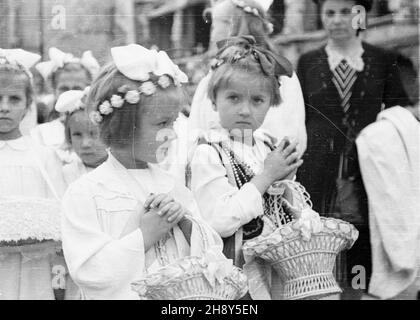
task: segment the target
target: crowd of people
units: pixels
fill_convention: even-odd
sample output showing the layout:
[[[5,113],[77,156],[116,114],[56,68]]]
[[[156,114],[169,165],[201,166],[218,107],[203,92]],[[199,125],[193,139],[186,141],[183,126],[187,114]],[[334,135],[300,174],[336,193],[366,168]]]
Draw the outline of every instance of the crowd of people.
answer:
[[[101,67],[89,51],[79,58],[55,48],[49,50],[50,61],[40,62],[41,56],[19,49],[0,49],[0,203],[5,196],[55,200],[61,203],[61,250],[43,249],[21,241],[15,250],[2,250],[11,246],[7,238],[0,240],[0,299],[138,299],[130,284],[140,277],[181,258],[202,252],[203,242],[220,259],[232,259],[235,265],[247,270],[242,248],[244,242],[273,230],[272,216],[266,204],[268,191],[275,182],[286,181],[306,187],[314,209],[320,215],[350,221],[359,231],[359,239],[350,251],[339,256],[336,265],[336,276],[344,290],[342,299],[417,299],[420,262],[420,126],[418,76],[411,61],[399,54],[373,46],[360,40],[363,30],[354,27],[352,7],[359,4],[370,10],[371,0],[319,0],[322,22],[328,36],[327,44],[302,56],[296,69],[269,41],[271,26],[264,7],[254,0],[220,0],[213,7],[209,73],[199,83],[187,115],[183,111],[187,102],[182,86],[189,79],[164,51],[150,50],[137,44],[111,48],[112,61]],[[40,124],[27,118],[34,117],[33,67],[51,84],[54,91],[53,108]],[[362,266],[366,273],[366,286],[354,287],[354,266]],[[26,226],[13,225],[13,218],[3,219],[0,211],[0,222],[1,230],[13,229],[24,235]],[[272,299],[282,299],[281,282],[272,280],[268,295]],[[53,270],[57,265],[63,267],[64,282],[55,286]],[[293,197],[286,183],[281,195],[293,204]],[[250,284],[248,299],[260,299],[256,289]],[[284,224],[293,220],[293,214],[284,216]]]

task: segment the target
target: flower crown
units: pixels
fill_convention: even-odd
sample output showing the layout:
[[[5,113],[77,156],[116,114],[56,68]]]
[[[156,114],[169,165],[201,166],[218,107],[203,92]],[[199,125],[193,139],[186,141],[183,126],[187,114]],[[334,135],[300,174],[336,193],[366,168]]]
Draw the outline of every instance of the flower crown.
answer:
[[[137,89],[132,89],[126,85],[119,88],[117,94],[113,94],[109,100],[105,100],[98,106],[98,110],[91,113],[91,120],[98,124],[102,122],[105,116],[112,114],[114,110],[122,108],[126,102],[130,104],[138,104],[140,100],[141,95],[150,96],[155,94],[158,88],[166,89],[173,84],[178,87],[184,83],[188,82],[188,77],[171,60],[165,52],[161,51],[149,50],[139,45],[132,44],[127,46],[112,48],[111,51],[115,65],[120,72],[129,79],[141,82],[141,85]]]
[[[267,20],[266,18],[262,16],[257,8],[246,5],[246,3],[242,0],[232,0],[232,3],[237,7],[244,11],[246,13],[251,14],[263,21],[269,31],[270,35],[274,30],[274,28],[273,24],[268,21]]]

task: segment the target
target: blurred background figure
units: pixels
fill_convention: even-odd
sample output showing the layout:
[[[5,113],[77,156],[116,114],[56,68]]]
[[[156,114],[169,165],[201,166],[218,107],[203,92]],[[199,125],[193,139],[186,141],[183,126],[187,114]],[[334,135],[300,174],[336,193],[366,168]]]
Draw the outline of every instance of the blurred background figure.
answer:
[[[420,126],[419,85],[418,76],[411,61],[405,57],[399,56],[398,63],[403,83],[410,100],[410,104],[405,106],[395,106],[380,113],[376,122],[365,128],[357,139],[357,145],[363,182],[366,187],[368,197],[370,226],[372,249],[372,278],[369,284],[368,293],[372,296],[381,299],[393,299],[416,300],[420,289],[418,281],[420,274],[420,198]]]
[[[299,61],[298,72],[304,95],[306,107],[308,138],[308,149],[304,157],[305,162],[298,173],[298,180],[304,185],[311,196],[315,211],[352,222],[358,229],[360,233],[359,239],[347,256],[347,261],[339,264],[339,275],[344,275],[343,283],[351,291],[346,279],[350,279],[352,268],[358,265],[365,267],[368,284],[371,271],[371,260],[367,200],[360,173],[355,145],[355,139],[363,128],[376,120],[376,116],[381,110],[397,105],[409,105],[409,100],[402,84],[397,64],[397,55],[366,43],[359,35],[363,30],[363,22],[354,24],[358,18],[353,6],[362,5],[367,13],[372,7],[372,1],[338,0],[320,0],[322,22],[328,37],[327,45],[302,55]]]

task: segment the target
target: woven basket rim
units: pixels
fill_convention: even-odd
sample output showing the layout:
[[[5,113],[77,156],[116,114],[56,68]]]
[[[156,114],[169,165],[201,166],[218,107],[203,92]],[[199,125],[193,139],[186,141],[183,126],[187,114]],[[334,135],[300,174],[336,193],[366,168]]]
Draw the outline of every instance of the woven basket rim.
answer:
[[[162,283],[155,285],[148,285],[143,283],[148,280],[144,279],[134,282],[133,281],[133,286],[144,284],[146,288],[146,292],[143,294],[139,294],[143,297],[147,297],[149,290],[156,291],[167,291],[168,285],[170,286],[171,284],[167,282],[172,282],[172,285],[178,285],[178,284],[192,279],[197,278],[208,283],[207,279],[205,277],[202,273],[197,272],[189,275],[183,278],[179,277],[170,279],[176,281],[170,281]],[[222,284],[216,281],[215,286],[220,287],[228,285],[234,288],[238,295],[238,296],[242,296],[247,292],[245,292],[247,288],[247,284],[245,282],[245,286],[241,286],[235,281],[229,277],[225,277]],[[179,300],[187,300],[194,297],[196,298],[200,297],[204,297],[204,295],[191,295],[187,296],[183,296],[176,299]],[[221,300],[222,297],[217,295],[209,295],[207,292],[206,297],[211,297],[212,299]]]
[[[343,250],[350,249],[356,241],[351,236],[354,230],[358,232],[358,230],[351,224],[345,221],[339,219],[331,218],[321,217],[324,223],[324,227],[322,231],[315,233],[311,234],[311,239],[308,241],[302,239],[302,235],[294,230],[291,226],[295,221],[290,222],[286,224],[272,232],[269,236],[261,236],[256,238],[251,241],[257,243],[251,246],[249,241],[244,244],[244,251],[249,251],[253,254],[256,254],[255,247],[262,246],[261,241],[262,242],[267,242],[267,239],[273,234],[288,226],[294,231],[290,234],[286,235],[281,235],[282,238],[280,242],[266,244],[267,248],[256,255],[259,256],[266,252],[274,247],[285,246],[291,242],[298,241],[303,241],[308,242],[312,241],[312,237],[326,236],[330,236],[332,238],[340,238],[346,240],[346,244]],[[325,226],[325,221],[335,221],[337,224],[342,223],[349,225],[351,229],[350,234],[346,233],[341,230],[337,229],[333,230],[329,229]],[[261,242],[260,242],[257,241],[259,237]]]

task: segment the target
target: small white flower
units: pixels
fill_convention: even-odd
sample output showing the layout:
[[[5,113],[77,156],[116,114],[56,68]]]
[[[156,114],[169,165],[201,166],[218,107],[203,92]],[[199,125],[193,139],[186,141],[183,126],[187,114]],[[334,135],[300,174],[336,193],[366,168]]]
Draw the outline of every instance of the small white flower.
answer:
[[[109,101],[104,101],[99,107],[99,112],[103,115],[108,115],[112,113],[113,111],[113,109]]]
[[[137,104],[140,100],[140,93],[136,90],[131,90],[127,92],[125,96],[125,100],[130,104]]]
[[[124,100],[121,96],[117,95],[113,95],[111,98],[111,103],[112,107],[119,109],[120,108],[124,105]]]
[[[166,75],[162,75],[164,76],[159,77],[158,83],[161,88],[165,89],[169,87],[171,83],[170,80],[170,78]]]
[[[327,220],[325,223],[326,227],[332,230],[338,229],[337,228],[337,223],[333,220]]]
[[[142,84],[139,89],[141,90],[139,91],[147,96],[153,95],[156,91],[156,87],[155,84],[152,83],[154,82],[149,81],[142,83]]]
[[[350,226],[344,223],[340,223],[339,225],[339,229],[345,233],[350,233],[351,229]]]
[[[252,13],[252,11],[251,7],[247,6],[243,8],[244,11],[248,13]]]
[[[95,111],[90,113],[90,119],[93,123],[98,124],[102,122],[103,120],[103,118],[99,112]]]

